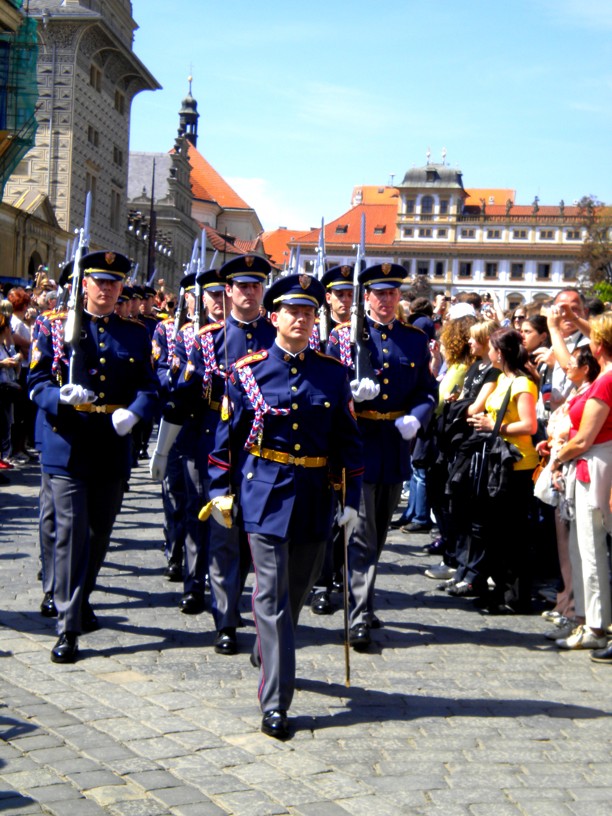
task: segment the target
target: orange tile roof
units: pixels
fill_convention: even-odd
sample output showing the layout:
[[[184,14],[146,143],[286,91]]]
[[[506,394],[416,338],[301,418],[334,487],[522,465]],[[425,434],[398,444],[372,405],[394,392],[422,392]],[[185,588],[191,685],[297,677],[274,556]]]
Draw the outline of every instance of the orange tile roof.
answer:
[[[515,191],[510,189],[472,189],[466,190],[467,196],[464,203],[468,206],[480,206],[481,202],[480,199],[484,199],[487,207],[495,205],[503,205],[504,209],[507,201],[509,198],[514,204],[515,200]],[[490,198],[493,198],[493,202],[490,204]]]
[[[337,245],[354,245],[359,243],[361,230],[361,215],[365,212],[366,222],[366,245],[371,246],[375,245],[388,246],[394,242],[397,216],[397,200],[391,200],[386,204],[361,204],[354,207],[338,218],[326,225],[324,230],[326,246]],[[290,244],[318,244],[320,229],[315,229],[303,234],[299,239],[293,240]]]
[[[351,202],[355,205],[360,203],[369,205],[374,204],[387,204],[394,203],[397,207],[399,196],[399,190],[394,187],[386,186],[360,185],[353,188]]]
[[[188,155],[191,168],[190,178],[193,194],[196,199],[215,202],[225,209],[252,209],[228,184],[191,143],[188,143]]]
[[[217,230],[209,226],[198,222],[200,227],[205,229],[208,241],[212,247],[220,253],[234,255],[244,254],[250,252],[261,254],[265,252],[260,236],[252,240],[247,240],[236,238],[233,236],[219,233]]]
[[[264,232],[260,236],[263,242],[265,252],[274,264],[282,267],[289,258],[289,242],[293,241],[298,244],[301,236],[307,235],[309,231],[299,230],[292,230],[285,228],[280,228],[276,230]]]

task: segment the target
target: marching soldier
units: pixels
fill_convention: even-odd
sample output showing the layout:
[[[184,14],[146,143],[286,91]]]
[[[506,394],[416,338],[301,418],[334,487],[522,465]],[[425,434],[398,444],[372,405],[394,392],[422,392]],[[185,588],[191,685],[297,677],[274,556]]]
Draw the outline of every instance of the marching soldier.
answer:
[[[405,269],[398,264],[384,263],[371,266],[359,274],[359,282],[365,289],[365,304],[369,311],[366,319],[364,343],[369,355],[376,379],[351,380],[351,389],[355,400],[358,423],[363,437],[365,468],[358,523],[349,547],[350,643],[356,650],[367,651],[371,641],[370,630],[382,625],[374,613],[374,590],[377,566],[386,538],[392,515],[400,499],[402,484],[409,474],[410,441],[427,422],[437,403],[437,385],[430,372],[428,338],[423,332],[396,319],[401,285],[406,275]],[[327,352],[349,366],[354,368],[349,336],[350,327],[346,324],[331,331]]]
[[[270,264],[263,258],[252,255],[243,255],[228,261],[215,274],[218,281],[224,281],[226,292],[231,301],[231,311],[226,320],[206,324],[197,332],[188,362],[171,399],[164,408],[156,449],[150,467],[152,478],[161,479],[165,471],[168,453],[180,429],[190,416],[199,417],[198,458],[205,492],[208,488],[207,458],[214,445],[215,434],[226,384],[226,374],[229,366],[246,354],[272,345],[275,335],[274,327],[260,313],[265,281],[271,270]],[[217,632],[214,647],[218,654],[232,655],[237,652],[236,628],[241,625],[239,603],[250,565],[250,557],[244,534],[236,527],[230,531],[212,519],[209,532],[209,576],[213,604],[212,611]],[[205,279],[204,290],[211,290]]]
[[[325,297],[322,283],[308,275],[290,275],[275,281],[263,300],[276,332],[276,342],[268,349],[249,354],[236,362],[229,377],[228,392],[217,433],[217,448],[211,455],[211,511],[223,523],[232,524],[231,512],[224,511],[229,490],[237,496],[237,521],[247,532],[257,579],[252,600],[258,640],[252,662],[260,665],[259,699],[263,715],[262,732],[281,740],[290,737],[287,715],[295,685],[295,630],[301,608],[320,569],[331,526],[334,503],[330,474],[336,479],[345,471],[346,499],[339,523],[350,529],[356,519],[363,467],[361,445],[346,373],[334,360],[308,347],[317,309]]]
[[[164,512],[164,534],[167,563],[165,575],[170,582],[183,582],[183,563],[188,525],[186,472],[184,458],[193,452],[187,428],[179,437],[169,452],[168,462],[162,483],[162,500]],[[195,311],[195,273],[189,273],[179,282],[184,299],[184,308],[174,316],[158,321],[153,337],[153,354],[154,366],[160,385],[160,402],[165,405],[176,385],[177,380],[182,373],[181,360],[190,353],[194,332],[193,319]],[[186,581],[188,587],[182,596],[197,592],[184,603],[182,597],[179,607],[188,614],[198,614],[204,610],[203,575],[201,585],[196,587],[193,581]],[[193,540],[194,548],[200,534],[196,528],[198,507],[190,527],[195,536]],[[176,321],[183,324],[175,328]]]
[[[64,317],[44,322],[33,349],[28,385],[33,402],[44,412],[41,453],[42,471],[47,474],[55,513],[54,601],[58,614],[58,640],[51,652],[52,662],[69,663],[77,659],[78,637],[82,630],[91,631],[100,625],[88,601],[106,553],[115,518],[121,508],[124,486],[129,477],[131,460],[131,431],[138,421],[152,417],[157,401],[157,385],[151,362],[151,344],[144,326],[114,315],[114,307],[130,267],[130,260],[115,252],[95,252],[82,257],[83,287],[87,301],[72,362],[73,376],[69,377],[67,348],[64,344]]]
[[[344,561],[344,534],[335,523],[326,550],[322,571],[313,588],[313,595],[310,605],[312,612],[318,615],[324,615],[333,613],[333,607],[330,595],[334,585],[334,579],[341,581],[341,573]],[[325,299],[329,310],[330,324],[330,329],[346,322],[350,319],[350,312],[353,301],[353,273],[354,267],[350,265],[340,265],[331,268],[321,276],[321,282],[325,289]]]

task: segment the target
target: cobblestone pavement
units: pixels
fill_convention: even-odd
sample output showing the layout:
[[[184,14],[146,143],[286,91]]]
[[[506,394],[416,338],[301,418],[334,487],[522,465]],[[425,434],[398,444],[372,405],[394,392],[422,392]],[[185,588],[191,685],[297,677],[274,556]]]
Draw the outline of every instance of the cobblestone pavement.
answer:
[[[370,654],[351,654],[351,683],[345,686],[341,612],[319,618],[305,608],[298,636],[298,688],[291,713],[296,736],[283,744],[262,735],[256,695],[257,675],[248,658],[254,632],[248,595],[243,598],[246,626],[239,634],[241,653],[233,658],[214,654],[211,615],[184,616],[176,608],[181,586],[164,580],[159,491],[140,466],[134,473],[93,603],[104,628],[80,639],[81,659],[74,665],[52,665],[48,653],[55,640],[53,622],[40,617],[36,517],[38,467],[32,464],[10,474],[11,485],[0,488],[0,693],[0,810],[5,814],[75,816],[192,816],[293,814],[298,816],[395,816],[400,813],[421,816],[609,816],[612,797],[611,740],[612,675],[609,666],[591,663],[586,652],[560,652],[542,636],[549,626],[539,616],[487,617],[466,600],[447,598],[422,571],[435,560],[421,553],[427,537],[392,532],[378,575],[378,605],[385,627],[375,632],[376,646]]]

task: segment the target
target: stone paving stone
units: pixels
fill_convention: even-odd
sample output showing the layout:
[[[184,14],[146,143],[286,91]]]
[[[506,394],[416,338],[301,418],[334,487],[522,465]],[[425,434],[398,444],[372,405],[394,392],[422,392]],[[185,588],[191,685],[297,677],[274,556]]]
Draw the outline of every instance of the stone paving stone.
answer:
[[[576,816],[609,816],[610,812],[610,801],[609,798],[607,802],[575,802],[568,805],[569,811]]]
[[[326,801],[317,801],[319,802],[309,803],[301,805],[295,810],[296,816],[345,816],[349,812],[338,803]]]
[[[176,805],[189,804],[210,801],[208,796],[194,786],[184,785],[173,787],[166,787],[149,791],[148,794],[166,805],[168,809]]]
[[[149,791],[165,787],[175,787],[181,784],[177,777],[166,771],[156,769],[147,771],[126,774],[127,779],[144,790]]]
[[[211,802],[200,802],[196,803],[185,804],[172,807],[170,813],[174,816],[223,816],[227,814],[227,810],[221,808],[217,805]]]
[[[156,802],[150,798],[122,802],[109,805],[105,808],[105,812],[110,816],[168,816],[168,808],[164,805]]]
[[[249,816],[283,816],[290,813],[284,806],[272,801],[264,794],[256,790],[239,793],[230,793],[222,795],[218,797],[218,802],[220,806],[226,808],[227,812],[243,814],[249,814]]]

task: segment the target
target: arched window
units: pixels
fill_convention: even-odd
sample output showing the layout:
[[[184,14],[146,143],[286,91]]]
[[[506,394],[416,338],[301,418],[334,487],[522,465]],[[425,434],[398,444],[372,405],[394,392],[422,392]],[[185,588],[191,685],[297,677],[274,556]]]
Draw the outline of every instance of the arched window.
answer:
[[[432,214],[434,209],[434,200],[432,196],[424,196],[421,201],[421,214]]]

